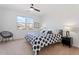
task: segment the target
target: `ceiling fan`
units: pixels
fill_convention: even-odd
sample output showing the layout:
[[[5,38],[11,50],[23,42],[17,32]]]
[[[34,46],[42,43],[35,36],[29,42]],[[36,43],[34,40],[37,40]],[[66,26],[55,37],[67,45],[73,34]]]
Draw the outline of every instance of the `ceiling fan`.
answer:
[[[40,10],[34,7],[34,4],[31,4],[30,8],[38,12],[40,12]]]

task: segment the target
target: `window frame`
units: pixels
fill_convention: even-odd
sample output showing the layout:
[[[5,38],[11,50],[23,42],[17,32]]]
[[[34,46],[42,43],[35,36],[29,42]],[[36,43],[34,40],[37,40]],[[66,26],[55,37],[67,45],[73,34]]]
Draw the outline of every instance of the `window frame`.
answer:
[[[33,17],[26,16],[17,16],[16,19],[16,25],[18,30],[32,30],[34,27],[34,19]],[[18,24],[23,22],[18,22],[17,19],[17,17],[24,17],[25,19],[25,23],[22,24],[25,24],[25,28],[23,29],[24,28],[20,29],[18,28]],[[27,19],[27,17],[30,18],[32,18],[33,20],[32,19],[33,23],[27,23]],[[32,28],[31,29],[27,27],[27,24],[31,24],[32,24]],[[31,25],[29,25],[29,26],[30,26]]]

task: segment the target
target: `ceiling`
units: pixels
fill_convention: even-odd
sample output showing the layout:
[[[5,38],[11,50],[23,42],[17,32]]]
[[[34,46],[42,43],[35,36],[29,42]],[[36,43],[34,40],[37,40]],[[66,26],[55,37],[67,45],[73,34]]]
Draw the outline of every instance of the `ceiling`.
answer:
[[[65,11],[65,15],[67,13],[78,13],[79,9],[79,5],[75,4],[36,4],[33,6],[41,11],[40,13],[43,14],[51,14],[64,13]],[[8,9],[14,10],[18,12],[18,11],[21,12],[27,13],[30,6],[29,4],[0,4],[0,8],[1,7]],[[35,11],[33,12],[38,13],[40,12],[35,12]]]

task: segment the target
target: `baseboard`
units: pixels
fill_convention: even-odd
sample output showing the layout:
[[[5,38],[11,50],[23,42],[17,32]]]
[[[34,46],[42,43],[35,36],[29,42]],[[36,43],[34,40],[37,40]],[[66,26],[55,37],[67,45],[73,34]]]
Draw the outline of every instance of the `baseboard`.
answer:
[[[72,46],[72,47],[79,48],[79,46],[73,45]]]

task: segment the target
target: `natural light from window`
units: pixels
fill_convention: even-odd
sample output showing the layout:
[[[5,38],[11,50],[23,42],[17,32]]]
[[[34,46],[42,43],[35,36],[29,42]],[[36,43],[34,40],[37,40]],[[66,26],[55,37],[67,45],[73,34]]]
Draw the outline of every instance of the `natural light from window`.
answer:
[[[33,22],[34,24],[33,19],[32,17],[25,17],[17,16],[17,22],[16,20],[17,24],[17,29],[33,29]]]

